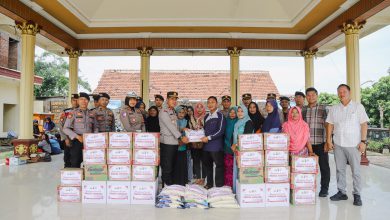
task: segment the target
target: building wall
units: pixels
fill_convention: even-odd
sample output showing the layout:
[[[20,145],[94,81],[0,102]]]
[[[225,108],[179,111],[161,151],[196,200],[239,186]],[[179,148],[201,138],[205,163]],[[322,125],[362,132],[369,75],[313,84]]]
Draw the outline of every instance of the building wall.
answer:
[[[0,32],[0,66],[8,68],[8,64],[9,50],[9,38],[8,34]]]
[[[18,134],[19,132],[19,84],[18,80],[9,79],[0,77],[0,133],[6,132],[10,129],[14,131]]]

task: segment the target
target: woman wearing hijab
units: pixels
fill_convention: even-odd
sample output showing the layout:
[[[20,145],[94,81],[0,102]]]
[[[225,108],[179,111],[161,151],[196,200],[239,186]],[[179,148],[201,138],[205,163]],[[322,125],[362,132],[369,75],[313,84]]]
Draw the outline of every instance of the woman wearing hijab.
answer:
[[[51,132],[55,127],[54,121],[53,123],[50,117],[47,117],[44,124],[44,131],[47,132]]]
[[[191,143],[191,154],[193,161],[193,176],[195,180],[195,184],[204,185],[204,181],[206,176],[206,173],[205,168],[202,162],[202,153],[203,143],[201,142],[197,142],[195,143]],[[204,118],[206,111],[205,107],[203,103],[200,102],[196,104],[194,109],[189,109],[188,114],[189,118],[188,123],[188,128],[192,130],[196,130],[203,129],[204,123]]]
[[[251,102],[248,106],[248,111],[249,117],[250,117],[254,127],[254,133],[261,133],[261,128],[263,124],[265,119],[264,118],[261,114],[258,106],[255,102]]]
[[[151,106],[148,110],[148,115],[149,115],[146,120],[146,131],[149,132],[155,132],[159,133],[160,131],[159,120],[158,116],[158,112],[159,112],[157,107],[155,106]]]
[[[272,99],[269,99],[266,103],[266,110],[268,114],[268,115],[265,120],[262,127],[262,132],[278,133],[281,129],[281,124],[278,110],[278,106],[276,100]]]
[[[235,124],[234,126],[233,137],[233,143],[231,147],[232,151],[235,152],[237,151],[237,147],[239,135],[244,134],[250,134],[254,133],[254,129],[253,124],[248,114],[248,112],[247,108],[243,105],[242,105],[237,108],[237,116],[238,120]],[[236,160],[236,156],[234,156],[233,177],[233,192],[237,191],[236,190],[236,183],[238,168],[237,170]]]
[[[187,148],[186,144],[183,144],[179,146],[178,150],[177,157],[174,169],[173,180],[174,184],[185,186],[188,182],[188,177],[187,156]],[[180,131],[184,134],[187,125],[187,121],[185,118],[185,110],[182,106],[178,106],[175,110],[177,115],[178,120],[177,121],[177,125]]]
[[[224,140],[224,149],[225,155],[224,160],[225,170],[224,181],[224,185],[226,185],[232,187],[233,185],[233,179],[234,173],[233,175],[234,163],[234,153],[231,148],[233,140],[233,137],[234,127],[238,119],[237,116],[237,108],[235,107],[231,107],[228,112],[226,119],[226,126]]]
[[[288,121],[283,124],[283,132],[284,132],[290,135],[290,142],[289,149],[290,155],[307,156],[309,155],[312,156],[316,155],[313,153],[312,146],[310,142],[310,130],[308,124],[304,121],[302,117],[301,110],[299,107],[292,107],[289,111],[288,117]]]

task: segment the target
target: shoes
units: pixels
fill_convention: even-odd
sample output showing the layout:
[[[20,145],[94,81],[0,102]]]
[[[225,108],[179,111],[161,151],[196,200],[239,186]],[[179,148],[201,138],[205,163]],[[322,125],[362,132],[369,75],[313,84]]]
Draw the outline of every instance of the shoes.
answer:
[[[353,205],[358,206],[362,206],[362,201],[360,195],[354,194],[353,197],[354,195],[354,200]]]
[[[330,200],[334,201],[347,200],[348,198],[348,196],[339,191],[338,193],[330,197]]]
[[[328,191],[326,190],[321,190],[319,193],[319,197],[327,197],[328,195]]]

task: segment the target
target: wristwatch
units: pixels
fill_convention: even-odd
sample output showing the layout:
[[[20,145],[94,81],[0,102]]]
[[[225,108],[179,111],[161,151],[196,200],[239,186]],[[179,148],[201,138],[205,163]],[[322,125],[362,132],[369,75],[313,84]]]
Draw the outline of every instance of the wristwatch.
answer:
[[[363,143],[367,145],[367,140],[361,140],[361,143]]]

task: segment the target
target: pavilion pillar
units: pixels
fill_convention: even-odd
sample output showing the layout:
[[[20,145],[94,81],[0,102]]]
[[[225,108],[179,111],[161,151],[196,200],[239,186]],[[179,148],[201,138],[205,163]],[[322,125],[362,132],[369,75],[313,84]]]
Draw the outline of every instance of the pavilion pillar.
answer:
[[[69,58],[69,84],[68,103],[69,107],[71,104],[71,95],[77,93],[78,93],[78,72],[79,58],[82,54],[82,52],[81,50],[73,49],[66,49],[66,53],[68,54]]]
[[[359,51],[359,34],[360,30],[363,26],[364,22],[359,23],[355,21],[353,22],[347,22],[343,24],[342,30],[345,35],[346,57],[347,79],[347,83],[351,88],[351,97],[353,101],[357,102],[361,102],[360,85],[360,74]]]
[[[301,55],[304,57],[305,71],[305,88],[314,87],[314,58],[316,54],[316,50],[308,50],[304,51],[301,51]]]
[[[18,139],[33,139],[33,128],[32,123],[33,119],[34,93],[34,68],[35,50],[36,34],[39,33],[40,28],[38,24],[31,21],[25,22],[16,22],[16,25],[19,30],[21,30],[21,70],[19,108],[19,130]]]
[[[149,90],[150,70],[150,57],[153,53],[153,49],[148,47],[143,47],[138,49],[141,57],[140,79],[141,90],[140,88],[142,98],[145,104],[147,110],[149,107],[149,100],[150,102],[149,94]]]
[[[239,105],[240,89],[239,70],[239,63],[240,49],[236,47],[232,47],[234,48],[228,48],[227,52],[230,57],[230,93],[232,106],[234,106]]]

